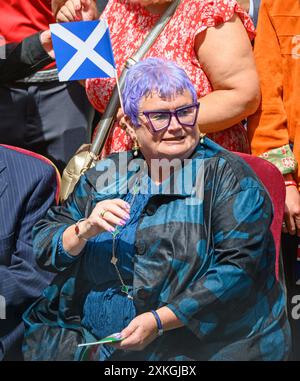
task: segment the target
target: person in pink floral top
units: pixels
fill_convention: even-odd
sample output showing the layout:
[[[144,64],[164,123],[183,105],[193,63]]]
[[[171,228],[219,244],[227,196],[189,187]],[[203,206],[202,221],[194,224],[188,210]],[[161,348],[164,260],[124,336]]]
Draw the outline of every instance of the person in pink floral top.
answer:
[[[198,126],[201,132],[206,133],[214,140],[229,150],[245,152],[250,152],[244,127],[238,122],[256,111],[260,100],[259,84],[254,62],[250,40],[254,37],[255,31],[252,21],[235,0],[182,0],[174,15],[148,52],[145,57],[162,57],[177,62],[188,74],[196,88],[200,103]],[[170,0],[110,0],[101,16],[108,21],[118,75],[121,74],[125,62],[137,50],[169,4]],[[96,18],[97,14],[94,1],[85,0],[53,0],[56,17],[59,22]],[[86,88],[89,99],[93,106],[102,113],[105,109],[115,84],[115,79],[107,78],[86,80]],[[131,149],[131,141],[119,124],[119,117],[105,145],[104,155]],[[55,8],[55,3],[60,6]]]

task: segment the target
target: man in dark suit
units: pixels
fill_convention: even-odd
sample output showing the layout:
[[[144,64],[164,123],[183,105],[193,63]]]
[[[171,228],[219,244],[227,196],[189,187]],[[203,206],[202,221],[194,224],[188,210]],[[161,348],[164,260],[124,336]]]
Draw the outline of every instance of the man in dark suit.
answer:
[[[23,325],[21,317],[26,308],[39,296],[52,279],[53,275],[39,269],[33,252],[31,231],[35,223],[43,217],[50,206],[55,205],[58,188],[58,178],[54,166],[46,159],[38,155],[22,150],[0,145],[0,360],[21,360],[21,346],[23,334]]]

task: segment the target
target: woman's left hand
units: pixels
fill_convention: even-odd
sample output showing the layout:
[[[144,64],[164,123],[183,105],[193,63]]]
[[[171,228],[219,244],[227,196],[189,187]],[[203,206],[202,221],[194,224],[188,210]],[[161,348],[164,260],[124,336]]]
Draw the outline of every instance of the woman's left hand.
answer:
[[[140,315],[133,319],[130,323],[121,333],[122,337],[125,339],[119,343],[113,345],[115,348],[124,350],[141,351],[157,337],[157,324],[155,318],[151,312],[147,312]]]

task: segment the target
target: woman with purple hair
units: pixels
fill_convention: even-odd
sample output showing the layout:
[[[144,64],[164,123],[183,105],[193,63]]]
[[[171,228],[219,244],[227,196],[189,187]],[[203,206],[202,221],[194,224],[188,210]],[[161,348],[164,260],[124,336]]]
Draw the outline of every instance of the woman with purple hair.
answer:
[[[182,0],[172,17],[144,57],[162,57],[175,62],[185,70],[195,87],[198,99],[202,102],[202,117],[197,123],[200,131],[207,133],[210,138],[231,151],[249,152],[249,145],[245,129],[240,122],[257,110],[260,98],[259,80],[256,72],[250,40],[255,37],[255,30],[249,16],[235,0]],[[100,18],[106,20],[109,26],[117,73],[120,76],[126,61],[137,51],[150,31],[158,21],[166,9],[173,0],[109,0]],[[53,10],[58,22],[99,19],[95,1],[87,0],[52,0]],[[91,78],[86,81],[86,89],[88,97],[94,108],[103,113],[107,106],[116,82],[114,78]],[[101,153],[104,157],[111,153],[131,150],[132,142],[123,129],[118,117]]]
[[[52,284],[44,291],[43,296],[24,313],[26,332],[23,349],[26,360],[70,360],[83,359],[106,360],[283,360],[288,357],[290,345],[290,333],[285,310],[284,292],[275,278],[274,268],[275,250],[271,231],[272,209],[270,198],[253,172],[241,159],[200,134],[197,126],[197,118],[201,118],[201,111],[196,92],[186,73],[177,64],[156,58],[148,58],[130,69],[126,78],[123,99],[127,132],[134,142],[134,151],[110,155],[84,174],[65,204],[50,209],[46,217],[36,225],[33,232],[35,253],[41,268],[58,273]],[[105,337],[104,344],[96,343]]]

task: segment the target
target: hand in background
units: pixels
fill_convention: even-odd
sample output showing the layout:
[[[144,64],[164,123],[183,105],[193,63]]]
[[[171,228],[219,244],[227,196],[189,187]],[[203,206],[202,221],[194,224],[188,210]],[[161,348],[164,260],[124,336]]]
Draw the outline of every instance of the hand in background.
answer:
[[[50,30],[45,30],[47,31],[43,31],[40,35],[40,42],[44,49],[52,59],[55,59],[55,56],[53,47],[52,43],[51,34]]]
[[[96,1],[92,0],[81,0],[81,12],[82,20],[88,21],[91,20],[98,20],[100,15],[98,11]]]
[[[95,20],[99,18],[99,14],[95,0],[68,0],[60,3],[60,7],[54,8],[53,11],[57,22],[65,22],[80,21],[84,21]]]
[[[287,186],[286,189],[286,198],[285,207],[284,220],[287,226],[282,229],[284,233],[288,233],[292,235],[297,234],[300,238],[300,196],[297,187],[293,186]]]
[[[65,4],[67,0],[51,0],[51,4],[52,12],[55,18],[56,18],[56,16],[61,7]]]
[[[250,3],[250,1],[248,0],[237,0],[237,1],[244,10],[248,13],[249,13]]]

